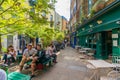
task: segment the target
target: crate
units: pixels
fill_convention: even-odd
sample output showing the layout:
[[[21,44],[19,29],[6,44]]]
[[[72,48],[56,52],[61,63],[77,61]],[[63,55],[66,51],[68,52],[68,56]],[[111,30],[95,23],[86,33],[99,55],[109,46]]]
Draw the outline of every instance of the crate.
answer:
[[[9,74],[8,75],[8,80],[30,80],[30,76],[28,75],[23,74],[18,72],[13,72]]]

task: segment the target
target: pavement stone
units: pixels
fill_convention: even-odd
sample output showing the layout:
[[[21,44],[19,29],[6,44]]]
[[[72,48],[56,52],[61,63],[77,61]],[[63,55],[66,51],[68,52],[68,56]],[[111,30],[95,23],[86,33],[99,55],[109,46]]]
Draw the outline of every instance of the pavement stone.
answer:
[[[87,75],[86,72],[87,74],[87,69],[86,67],[81,61],[79,57],[79,55],[76,51],[75,49],[68,47],[63,50],[61,50],[60,54],[58,56],[58,63],[54,65],[46,72],[42,72],[37,74],[39,75],[32,79],[33,80],[84,80]]]
[[[60,55],[59,53],[57,60],[59,61],[57,62],[59,63],[55,64],[46,71],[37,70],[36,73],[36,77],[32,78],[32,80],[85,80],[89,79],[87,77],[91,75],[88,75],[89,73],[85,63],[85,59],[81,59],[80,56],[82,56],[82,55],[78,53],[75,49],[68,47],[64,48],[66,49],[60,51]],[[9,72],[13,72],[17,70],[20,67],[17,65],[15,66],[14,66],[10,68],[9,67]],[[29,75],[31,74],[31,70],[29,69],[25,70],[23,70],[22,73]]]

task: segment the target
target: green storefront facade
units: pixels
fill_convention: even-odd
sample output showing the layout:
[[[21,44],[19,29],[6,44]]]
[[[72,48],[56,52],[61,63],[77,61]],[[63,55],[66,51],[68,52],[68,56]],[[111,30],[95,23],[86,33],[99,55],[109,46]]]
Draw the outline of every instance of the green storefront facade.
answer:
[[[76,32],[77,32],[78,44],[79,45],[86,47],[88,47],[96,50],[96,52],[94,56],[96,57],[94,58],[101,59],[107,59],[109,55],[120,55],[120,0],[117,0],[111,4],[103,9],[103,10],[100,11],[93,17],[86,22],[80,26],[79,27]]]

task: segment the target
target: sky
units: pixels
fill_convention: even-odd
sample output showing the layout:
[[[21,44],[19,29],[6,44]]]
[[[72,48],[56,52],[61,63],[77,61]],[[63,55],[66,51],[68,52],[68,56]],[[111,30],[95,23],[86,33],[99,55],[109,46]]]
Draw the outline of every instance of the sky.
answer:
[[[58,14],[65,17],[68,21],[70,17],[70,1],[72,0],[57,0],[57,3],[55,5],[55,9]]]

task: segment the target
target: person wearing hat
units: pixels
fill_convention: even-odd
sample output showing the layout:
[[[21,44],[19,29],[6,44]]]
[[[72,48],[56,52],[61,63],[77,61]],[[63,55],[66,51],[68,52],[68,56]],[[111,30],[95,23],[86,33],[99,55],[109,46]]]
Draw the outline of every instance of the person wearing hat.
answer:
[[[31,60],[32,60],[33,56],[37,53],[36,49],[32,48],[32,44],[28,44],[27,47],[28,48],[24,50],[22,59],[19,66],[19,72],[21,72],[25,63]]]

